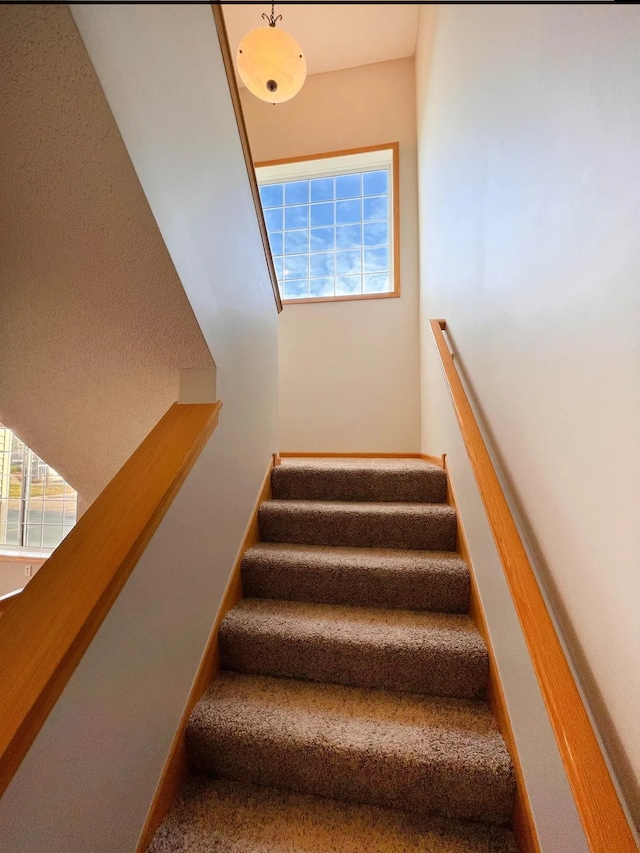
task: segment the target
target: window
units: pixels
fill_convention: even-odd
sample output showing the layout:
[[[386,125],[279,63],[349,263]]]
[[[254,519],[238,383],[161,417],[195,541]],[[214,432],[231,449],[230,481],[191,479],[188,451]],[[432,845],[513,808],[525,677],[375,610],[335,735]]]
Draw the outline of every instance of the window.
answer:
[[[76,523],[77,494],[51,467],[47,465],[11,431],[0,424],[0,547],[54,550]]]
[[[282,299],[289,302],[388,297],[399,295],[399,271],[395,241],[397,229],[397,143],[370,149],[280,163],[257,164],[256,171],[267,230]]]

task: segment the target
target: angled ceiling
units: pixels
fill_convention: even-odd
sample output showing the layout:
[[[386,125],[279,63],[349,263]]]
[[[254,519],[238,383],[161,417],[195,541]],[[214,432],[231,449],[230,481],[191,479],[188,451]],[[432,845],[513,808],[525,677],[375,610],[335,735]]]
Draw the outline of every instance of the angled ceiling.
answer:
[[[291,34],[301,46],[306,56],[308,75],[411,56],[415,53],[418,18],[420,4],[389,3],[385,4],[354,4],[276,3],[275,13],[284,16],[278,25]],[[271,3],[225,3],[223,7],[232,54],[235,58],[239,42],[248,31],[267,24],[260,18],[263,12],[270,14]]]

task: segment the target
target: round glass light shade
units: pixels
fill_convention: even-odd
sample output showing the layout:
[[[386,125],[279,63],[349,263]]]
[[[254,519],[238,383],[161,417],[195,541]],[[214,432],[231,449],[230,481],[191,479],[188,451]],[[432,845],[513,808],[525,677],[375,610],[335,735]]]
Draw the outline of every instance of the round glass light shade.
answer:
[[[249,90],[260,99],[272,103],[281,103],[290,99],[300,91],[306,76],[306,61],[298,44],[288,33],[274,27],[263,27],[252,30],[244,37],[239,46],[236,59],[240,77]]]

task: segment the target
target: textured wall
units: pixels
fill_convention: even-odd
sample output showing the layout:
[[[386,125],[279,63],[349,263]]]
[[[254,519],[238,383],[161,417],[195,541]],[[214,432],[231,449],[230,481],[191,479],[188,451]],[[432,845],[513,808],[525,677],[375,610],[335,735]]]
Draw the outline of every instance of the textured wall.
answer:
[[[0,418],[89,501],[93,500],[177,396],[177,369],[213,366],[211,358],[67,6],[17,5],[0,7],[0,198]]]
[[[640,240],[640,9],[632,6],[515,6],[500,4],[492,6],[440,7],[430,72],[424,64],[418,73],[422,297],[426,315],[446,318],[459,360],[475,396],[515,501],[528,525],[529,538],[591,706],[636,817],[640,821],[640,728],[637,721],[640,702],[640,534],[637,517],[640,500]],[[428,396],[440,373],[424,317],[423,428],[425,450],[448,450],[447,401]]]
[[[401,298],[286,305],[279,321],[280,372],[280,449],[284,451],[401,452],[418,451],[420,428],[419,378],[418,271],[414,62],[409,58],[310,76],[297,97],[276,107],[259,100],[243,88],[241,94],[253,156],[257,162],[399,141],[400,149]]]

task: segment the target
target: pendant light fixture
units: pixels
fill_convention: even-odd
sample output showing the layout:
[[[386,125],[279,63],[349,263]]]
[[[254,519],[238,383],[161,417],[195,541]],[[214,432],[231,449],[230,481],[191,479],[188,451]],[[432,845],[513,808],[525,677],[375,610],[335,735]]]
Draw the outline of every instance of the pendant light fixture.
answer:
[[[273,104],[285,102],[295,96],[301,89],[306,77],[306,62],[300,46],[289,34],[280,29],[276,29],[276,23],[282,19],[282,15],[275,16],[275,3],[272,3],[271,15],[263,14],[262,18],[268,22],[268,26],[254,29],[243,38],[238,48],[236,59],[238,70],[242,81],[253,94],[262,100]]]

